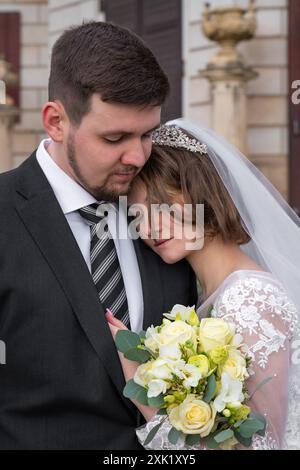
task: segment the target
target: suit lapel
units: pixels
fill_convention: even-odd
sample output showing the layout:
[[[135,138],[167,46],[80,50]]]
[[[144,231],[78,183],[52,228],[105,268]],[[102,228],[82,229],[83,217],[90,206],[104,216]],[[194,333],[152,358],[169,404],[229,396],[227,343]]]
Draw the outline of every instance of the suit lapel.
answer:
[[[98,299],[97,293],[91,276],[72,232],[49,184],[37,162],[34,154],[19,168],[20,176],[16,191],[23,196],[16,199],[16,209],[24,224],[39,248],[55,275],[71,305],[74,312],[82,328],[114,383],[119,390],[124,402],[133,411],[133,405],[123,397],[122,392],[125,383],[117,352],[109,329],[106,322],[104,310]]]

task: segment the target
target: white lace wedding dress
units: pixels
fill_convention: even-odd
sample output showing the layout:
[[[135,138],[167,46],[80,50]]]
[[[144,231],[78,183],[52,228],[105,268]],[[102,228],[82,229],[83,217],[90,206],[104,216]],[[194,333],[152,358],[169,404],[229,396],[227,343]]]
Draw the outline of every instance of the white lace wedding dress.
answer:
[[[290,374],[290,364],[300,358],[300,342],[294,340],[299,333],[298,318],[294,304],[290,301],[281,284],[269,273],[260,271],[242,270],[231,273],[219,287],[197,310],[199,317],[205,317],[212,305],[211,316],[225,319],[235,323],[237,332],[243,335],[245,343],[249,346],[253,373],[247,381],[247,385],[249,393],[254,390],[256,385],[265,378],[273,376],[271,380],[255,393],[249,404],[253,411],[265,415],[267,422],[266,433],[264,437],[258,435],[254,436],[251,448],[255,450],[274,449],[300,449],[300,365],[298,377],[296,373]],[[175,450],[181,449],[206,450],[202,444],[187,448],[182,438],[176,445],[170,444],[167,437],[171,426],[166,417],[157,415],[151,421],[136,430],[139,441],[143,444],[150,430],[162,420],[165,420],[152,442],[144,447],[150,450],[158,450],[162,449]],[[298,351],[293,349],[293,345],[298,345]],[[238,444],[237,449],[246,449]]]

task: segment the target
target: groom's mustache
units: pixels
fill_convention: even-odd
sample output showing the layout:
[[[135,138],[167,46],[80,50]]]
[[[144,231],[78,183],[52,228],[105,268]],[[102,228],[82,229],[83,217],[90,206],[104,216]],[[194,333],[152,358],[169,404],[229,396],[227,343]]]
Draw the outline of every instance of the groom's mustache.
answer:
[[[114,173],[123,175],[122,174],[126,175],[130,174],[134,175],[138,173],[141,169],[136,167],[130,166],[126,167],[124,167],[120,169],[115,171]]]

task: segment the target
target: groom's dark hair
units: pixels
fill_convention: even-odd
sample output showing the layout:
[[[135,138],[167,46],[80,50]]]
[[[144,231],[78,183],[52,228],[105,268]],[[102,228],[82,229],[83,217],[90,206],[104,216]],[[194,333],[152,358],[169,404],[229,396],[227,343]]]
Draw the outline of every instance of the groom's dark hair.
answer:
[[[148,105],[159,106],[163,104],[169,92],[169,81],[154,55],[138,36],[125,28],[110,23],[98,22],[90,22],[74,27],[65,31],[55,43],[52,52],[51,66],[49,82],[49,101],[60,100],[64,106],[69,118],[74,125],[79,125],[84,115],[89,113],[92,95],[96,93],[103,101],[107,102],[148,106]]]

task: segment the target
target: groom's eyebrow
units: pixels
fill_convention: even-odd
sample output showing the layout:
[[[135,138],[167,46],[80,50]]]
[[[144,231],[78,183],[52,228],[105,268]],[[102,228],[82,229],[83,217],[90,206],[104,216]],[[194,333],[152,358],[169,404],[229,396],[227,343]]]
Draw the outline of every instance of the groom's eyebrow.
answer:
[[[125,131],[121,129],[116,129],[109,131],[103,131],[99,134],[103,136],[106,135],[112,136],[117,135],[131,135],[135,133],[133,132],[131,132]],[[151,129],[144,132],[143,134],[151,133],[152,132],[159,128],[161,124],[159,123]]]

